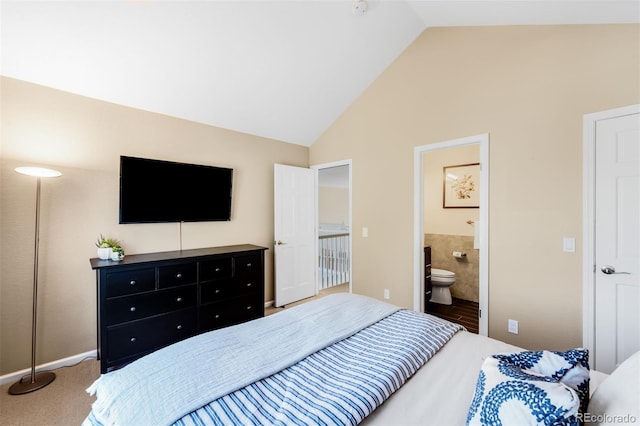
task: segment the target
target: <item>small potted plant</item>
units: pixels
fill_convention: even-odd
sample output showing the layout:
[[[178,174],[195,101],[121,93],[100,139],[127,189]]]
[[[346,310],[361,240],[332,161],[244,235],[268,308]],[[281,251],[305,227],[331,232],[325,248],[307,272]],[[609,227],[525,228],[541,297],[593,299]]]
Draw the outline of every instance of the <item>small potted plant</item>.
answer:
[[[125,254],[124,250],[121,246],[117,245],[118,246],[112,247],[112,252],[111,259],[117,261],[119,261],[123,259]]]
[[[106,238],[101,233],[99,237],[96,242],[97,252],[99,258],[104,260],[111,259],[114,247],[120,247],[119,241],[112,238]]]

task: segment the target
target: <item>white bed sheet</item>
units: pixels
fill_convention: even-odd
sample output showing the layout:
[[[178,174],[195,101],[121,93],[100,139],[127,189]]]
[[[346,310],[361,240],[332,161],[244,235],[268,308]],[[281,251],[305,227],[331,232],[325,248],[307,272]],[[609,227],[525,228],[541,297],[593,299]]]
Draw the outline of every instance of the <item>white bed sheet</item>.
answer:
[[[432,425],[436,426],[461,425],[465,424],[469,406],[474,394],[478,374],[485,358],[491,355],[502,352],[517,352],[525,349],[490,338],[461,330],[410,379],[382,405],[364,420],[361,424],[366,426],[381,425],[387,426],[394,425],[401,426],[418,425],[423,426]],[[592,392],[607,375],[599,372],[591,371],[590,391]]]
[[[497,340],[464,331],[459,332],[410,379],[381,406],[365,419],[362,425],[432,425],[436,426],[457,425],[464,425],[471,400],[472,400],[479,371],[485,358],[496,353],[518,351],[523,349]]]

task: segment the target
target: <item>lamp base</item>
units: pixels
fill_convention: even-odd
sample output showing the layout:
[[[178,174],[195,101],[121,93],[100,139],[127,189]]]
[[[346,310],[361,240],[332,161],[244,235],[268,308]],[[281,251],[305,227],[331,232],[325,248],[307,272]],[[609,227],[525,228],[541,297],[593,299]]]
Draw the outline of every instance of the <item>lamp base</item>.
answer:
[[[53,372],[40,372],[36,373],[33,381],[31,375],[27,376],[23,378],[19,381],[13,384],[9,389],[8,393],[12,395],[19,395],[24,394],[35,391],[44,387],[51,383],[56,377]]]

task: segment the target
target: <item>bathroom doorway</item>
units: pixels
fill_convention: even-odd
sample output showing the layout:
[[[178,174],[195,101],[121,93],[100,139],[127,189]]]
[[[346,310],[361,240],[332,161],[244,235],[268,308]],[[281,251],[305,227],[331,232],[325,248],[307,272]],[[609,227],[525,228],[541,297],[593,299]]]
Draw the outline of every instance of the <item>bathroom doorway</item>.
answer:
[[[414,308],[424,311],[427,306],[433,314],[463,324],[469,329],[482,335],[488,335],[488,232],[488,134],[484,134],[417,147],[414,152],[415,183],[414,204],[415,210],[414,263],[417,267],[414,273]],[[445,290],[452,298],[452,305],[430,304],[425,295],[425,267],[423,254],[425,245],[431,247],[431,270],[436,269],[440,273],[455,273],[455,283]],[[474,311],[478,313],[477,321],[473,320]],[[433,290],[442,292],[441,288]]]

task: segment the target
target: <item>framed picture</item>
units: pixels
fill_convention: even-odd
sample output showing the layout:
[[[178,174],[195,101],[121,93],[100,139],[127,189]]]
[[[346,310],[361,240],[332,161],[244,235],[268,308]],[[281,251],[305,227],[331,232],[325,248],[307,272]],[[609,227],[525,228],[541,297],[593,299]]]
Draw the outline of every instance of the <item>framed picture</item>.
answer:
[[[479,163],[468,164],[443,167],[443,208],[479,208],[479,186],[480,168]]]

